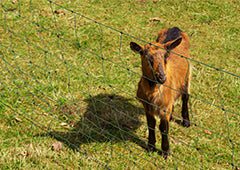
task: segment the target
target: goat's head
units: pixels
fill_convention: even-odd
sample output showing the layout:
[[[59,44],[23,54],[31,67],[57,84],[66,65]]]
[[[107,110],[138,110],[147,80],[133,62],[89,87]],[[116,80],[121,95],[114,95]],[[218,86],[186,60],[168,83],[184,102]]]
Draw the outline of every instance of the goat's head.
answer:
[[[172,41],[170,41],[164,44],[157,43],[153,43],[147,44],[144,47],[134,42],[131,42],[130,45],[131,49],[135,52],[141,55],[142,67],[143,76],[148,77],[148,78],[161,84],[164,84],[166,80],[166,73],[167,61],[170,51],[172,50],[180,44],[182,40],[182,36]]]

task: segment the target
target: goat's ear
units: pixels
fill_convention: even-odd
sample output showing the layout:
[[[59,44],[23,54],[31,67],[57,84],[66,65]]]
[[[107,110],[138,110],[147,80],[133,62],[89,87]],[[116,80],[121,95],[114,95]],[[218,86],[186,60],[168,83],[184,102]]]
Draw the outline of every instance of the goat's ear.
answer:
[[[142,55],[143,53],[143,47],[142,46],[137,44],[138,43],[132,42],[130,43],[130,47],[134,52]]]
[[[172,41],[170,41],[165,44],[164,43],[164,48],[168,50],[171,50],[178,46],[181,42],[182,41],[182,37],[180,37]]]

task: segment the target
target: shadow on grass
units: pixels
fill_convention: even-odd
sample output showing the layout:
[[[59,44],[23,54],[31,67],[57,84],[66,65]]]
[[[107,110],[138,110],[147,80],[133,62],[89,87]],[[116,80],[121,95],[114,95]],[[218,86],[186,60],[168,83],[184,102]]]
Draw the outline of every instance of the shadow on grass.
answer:
[[[137,99],[128,99],[121,96],[109,94],[101,94],[85,100],[84,101],[87,105],[87,107],[77,112],[77,108],[71,109],[72,111],[64,111],[68,114],[74,114],[71,112],[73,111],[79,113],[79,117],[77,117],[82,119],[75,123],[73,121],[74,126],[66,131],[51,131],[50,135],[60,141],[66,144],[67,146],[75,151],[84,151],[84,145],[91,143],[104,143],[108,142],[112,143],[121,142],[127,145],[130,141],[140,146],[142,150],[146,150],[146,144],[144,140],[139,138],[135,133],[142,123],[139,119],[140,115],[144,114],[143,110],[135,105]]]

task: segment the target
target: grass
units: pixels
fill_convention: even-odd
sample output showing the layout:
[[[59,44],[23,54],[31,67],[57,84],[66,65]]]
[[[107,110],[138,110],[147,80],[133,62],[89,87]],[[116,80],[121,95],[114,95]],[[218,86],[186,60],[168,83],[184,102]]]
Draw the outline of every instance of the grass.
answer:
[[[239,89],[240,85],[239,30],[239,2],[234,0],[220,1],[146,1],[142,0],[130,1],[93,1],[58,1],[51,3],[42,0],[37,2],[24,0],[15,2],[2,0],[0,18],[1,86],[0,111],[0,169],[54,169],[58,168],[71,169],[102,169],[106,168],[115,169],[154,169],[158,168],[167,169],[240,169],[240,132],[239,127],[240,93]],[[170,141],[171,155],[167,160],[163,159],[159,153],[149,153],[144,149],[147,139],[147,133],[146,119],[141,105],[135,98],[138,82],[141,76],[141,65],[139,56],[134,54],[129,47],[131,40],[143,45],[147,42],[154,42],[160,29],[177,26],[189,34],[191,44],[192,74],[190,103],[192,127],[185,129],[180,123],[180,101],[176,103],[174,118],[170,125]],[[63,143],[62,149],[58,151],[51,149],[52,144],[58,141]],[[157,148],[160,149],[161,137],[157,132]],[[154,17],[159,17],[160,21],[149,21]]]

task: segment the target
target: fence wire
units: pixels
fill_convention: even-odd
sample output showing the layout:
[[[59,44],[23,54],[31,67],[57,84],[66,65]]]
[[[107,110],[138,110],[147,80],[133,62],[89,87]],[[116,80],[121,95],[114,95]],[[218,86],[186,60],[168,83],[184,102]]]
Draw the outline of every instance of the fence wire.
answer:
[[[37,10],[31,0],[27,5],[33,16],[27,16],[20,0],[17,8],[12,8],[1,1],[1,6],[3,12],[0,25],[4,35],[3,41],[0,42],[1,51],[1,108],[6,108],[12,111],[15,117],[23,116],[31,127],[35,126],[44,131],[49,136],[62,142],[68,147],[83,154],[80,160],[92,159],[103,168],[110,169],[115,168],[112,162],[124,159],[126,167],[141,169],[146,169],[145,164],[161,169],[169,168],[177,169],[184,165],[197,169],[205,169],[205,159],[209,158],[228,164],[232,169],[239,168],[239,152],[240,142],[236,133],[232,135],[229,119],[231,114],[239,121],[240,114],[225,101],[221,89],[226,77],[239,81],[240,76],[183,56],[187,61],[205,68],[210,72],[214,72],[218,80],[216,94],[212,96],[217,102],[208,101],[200,95],[190,94],[190,105],[191,124],[194,128],[196,135],[191,143],[170,133],[171,148],[175,144],[186,149],[186,155],[197,152],[201,160],[196,164],[183,158],[177,154],[178,150],[169,152],[175,165],[163,160],[160,154],[153,154],[146,152],[146,131],[147,127],[143,111],[136,96],[137,83],[142,76],[139,70],[139,61],[135,66],[130,65],[128,60],[124,58],[130,49],[125,47],[132,40],[144,43],[148,42],[118,30],[87,17],[50,0],[41,9],[50,8],[50,17],[45,19]],[[195,112],[195,102],[215,109],[216,111],[224,114],[224,121],[220,122],[224,128],[224,133],[215,129],[210,129],[198,120],[198,116]],[[217,153],[212,152],[201,143],[202,130],[216,137],[230,142],[230,152],[222,157]],[[61,28],[65,23],[57,18],[61,15],[71,18],[72,23],[67,31]],[[106,37],[113,33],[114,41],[106,42]],[[88,36],[93,37],[92,41],[96,41],[92,48],[93,43],[89,43]],[[109,43],[113,43],[117,49],[108,48]],[[176,121],[182,118],[177,114],[173,113]],[[101,145],[99,151],[94,150],[97,144]],[[100,158],[101,153],[108,155],[104,159]],[[168,87],[175,91],[179,90]]]

